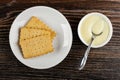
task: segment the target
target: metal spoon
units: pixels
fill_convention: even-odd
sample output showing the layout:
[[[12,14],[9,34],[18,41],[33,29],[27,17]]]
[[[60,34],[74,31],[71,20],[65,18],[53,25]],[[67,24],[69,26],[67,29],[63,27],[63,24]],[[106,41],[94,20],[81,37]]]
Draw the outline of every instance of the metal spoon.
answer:
[[[79,69],[80,70],[82,70],[86,63],[88,55],[90,51],[92,43],[96,37],[101,35],[103,32],[102,30],[99,34],[95,34],[92,30],[92,36],[90,44],[89,44],[87,49],[85,53],[81,63]]]

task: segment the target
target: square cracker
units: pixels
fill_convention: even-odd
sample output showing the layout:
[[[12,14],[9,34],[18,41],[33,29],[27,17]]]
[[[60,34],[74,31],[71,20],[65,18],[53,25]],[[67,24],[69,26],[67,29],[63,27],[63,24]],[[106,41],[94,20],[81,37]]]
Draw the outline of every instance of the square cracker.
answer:
[[[20,43],[22,50],[24,59],[25,58],[30,58],[38,56],[45,54],[46,54],[53,51],[52,41],[50,37],[50,35],[43,35],[45,36],[40,36],[33,38],[24,40],[20,42]]]
[[[22,27],[20,31],[20,40],[24,40],[27,39],[32,38],[43,35],[47,35],[51,33],[50,32],[45,30],[35,29],[28,28],[24,27]]]
[[[50,28],[43,22],[36,17],[34,16],[32,16],[28,22],[27,22],[25,26],[28,28],[41,29],[43,29],[51,32],[51,35],[53,39],[56,35],[55,31],[54,31]]]

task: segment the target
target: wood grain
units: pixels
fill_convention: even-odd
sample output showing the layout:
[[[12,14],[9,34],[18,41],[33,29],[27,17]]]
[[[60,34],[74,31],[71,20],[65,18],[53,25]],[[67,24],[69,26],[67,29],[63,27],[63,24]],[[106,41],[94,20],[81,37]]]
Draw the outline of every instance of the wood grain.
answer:
[[[54,80],[82,80],[120,80],[120,0],[80,0],[30,0],[0,0],[0,80],[45,80],[49,79]],[[65,60],[63,62],[56,66],[52,68],[45,70],[38,70],[29,68],[25,66],[16,59],[11,50],[9,44],[9,32],[11,25],[13,21],[19,13],[28,8],[34,6],[49,6],[54,8],[60,11],[68,20],[70,22],[73,34],[73,44],[69,54]],[[104,14],[109,17],[113,25],[114,32],[112,38],[108,44],[101,48],[97,49],[92,49],[89,56],[87,63],[84,69],[85,70],[80,71],[78,70],[78,66],[86,49],[86,47],[79,39],[77,33],[77,26],[79,22],[80,19],[85,15],[91,12],[100,12]]]

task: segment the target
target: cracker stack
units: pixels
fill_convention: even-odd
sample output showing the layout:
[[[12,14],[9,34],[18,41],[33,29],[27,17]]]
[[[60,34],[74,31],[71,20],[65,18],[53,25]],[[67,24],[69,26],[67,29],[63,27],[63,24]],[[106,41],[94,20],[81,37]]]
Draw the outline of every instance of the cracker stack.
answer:
[[[37,17],[33,16],[27,23],[25,26],[20,29],[20,36],[19,43],[21,47],[24,59],[25,58],[30,58],[38,56],[45,54],[46,54],[53,51],[54,50],[53,47],[52,42],[54,38],[56,35],[56,33],[43,22],[38,19]]]

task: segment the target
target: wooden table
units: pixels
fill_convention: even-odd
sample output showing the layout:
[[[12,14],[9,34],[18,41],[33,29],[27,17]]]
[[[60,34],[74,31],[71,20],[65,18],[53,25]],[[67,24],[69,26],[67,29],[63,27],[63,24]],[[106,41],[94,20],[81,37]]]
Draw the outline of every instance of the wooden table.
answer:
[[[12,0],[14,1],[8,0],[0,0],[0,80],[45,80],[49,79],[54,80],[54,79],[59,80],[67,80],[71,79],[82,80],[120,80],[120,0],[93,0],[66,0],[16,0]],[[73,33],[73,42],[72,47],[68,55],[65,60],[58,65],[52,68],[45,70],[38,70],[27,67],[18,61],[13,54],[10,48],[9,43],[9,32],[11,25],[13,21],[19,13],[28,8],[33,6],[49,6],[54,8],[58,10],[65,15],[69,22],[70,22]],[[108,16],[110,19],[113,25],[114,32],[111,40],[108,44],[101,48],[97,49],[92,49],[89,56],[87,63],[84,69],[81,71],[78,70],[79,60],[81,60],[84,53],[86,49],[86,47],[79,39],[77,33],[77,26],[79,22],[80,19],[85,15],[91,12],[100,12]]]

